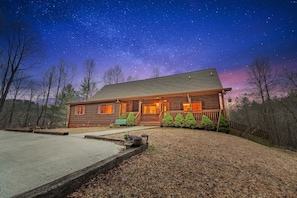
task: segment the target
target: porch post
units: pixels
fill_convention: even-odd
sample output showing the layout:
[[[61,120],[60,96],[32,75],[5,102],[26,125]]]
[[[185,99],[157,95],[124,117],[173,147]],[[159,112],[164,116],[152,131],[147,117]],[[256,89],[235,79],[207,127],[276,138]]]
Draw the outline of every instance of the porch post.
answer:
[[[142,100],[139,100],[139,104],[138,111],[141,115],[142,102]]]
[[[119,110],[118,111],[118,119],[121,115],[122,108],[122,104],[118,98],[116,101],[115,109],[116,111],[116,107],[117,105]]]
[[[226,113],[224,101],[224,96],[225,92],[223,89],[221,95],[222,100],[222,104],[223,112],[224,117],[226,118]]]
[[[67,128],[69,128],[70,114],[70,109],[71,107],[69,103],[67,106],[67,112],[66,117],[67,115],[66,120],[67,123],[66,124]]]
[[[190,109],[192,112],[192,107],[191,98],[189,94],[187,94],[188,101],[190,105]]]

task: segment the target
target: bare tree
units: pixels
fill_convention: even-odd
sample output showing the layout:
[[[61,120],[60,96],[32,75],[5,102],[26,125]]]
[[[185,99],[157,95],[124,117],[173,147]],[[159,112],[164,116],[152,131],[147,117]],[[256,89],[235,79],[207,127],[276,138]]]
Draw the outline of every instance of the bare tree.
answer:
[[[138,80],[138,79],[137,75],[136,77],[132,77],[131,74],[129,77],[128,75],[127,82],[134,81]]]
[[[43,117],[43,119],[41,125],[43,127],[47,126],[46,125],[47,115],[48,106],[50,95],[52,91],[54,82],[54,77],[56,73],[55,68],[56,70],[55,66],[53,66],[50,68],[44,73],[42,85],[42,94],[43,100],[41,110],[37,119],[36,125],[39,126],[40,119]]]
[[[34,98],[37,92],[36,83],[35,83],[32,81],[30,81],[27,86],[28,92],[29,101],[28,99],[28,105],[25,112],[24,111],[24,115],[21,117],[25,117],[24,118],[23,126],[28,127],[26,126],[30,126],[29,122],[30,118],[30,114],[33,101]]]
[[[288,68],[284,68],[283,70],[282,79],[282,85],[285,91],[286,90],[288,92],[297,91],[297,71],[295,70],[289,70]]]
[[[280,135],[277,130],[278,126],[276,121],[274,104],[271,100],[271,95],[276,88],[278,81],[277,76],[275,72],[272,67],[271,67],[267,58],[261,58],[255,60],[249,67],[247,72],[248,76],[248,83],[253,86],[257,97],[258,95],[261,99],[261,104],[258,110],[262,117],[264,121],[259,124],[254,122],[254,125],[262,125],[259,127],[266,128],[270,132],[271,140],[273,144],[279,145],[280,139]]]
[[[103,81],[105,85],[117,84],[124,81],[124,75],[122,71],[120,66],[116,65],[115,67],[108,69],[105,73],[104,71],[103,77]]]
[[[51,114],[49,118],[50,120],[51,126],[49,127],[56,127],[59,122],[60,124],[62,120],[64,120],[65,109],[65,105],[63,100],[64,99],[60,97],[62,92],[65,92],[65,88],[70,86],[69,85],[73,86],[71,85],[72,81],[75,74],[76,68],[75,66],[62,60],[60,60],[60,61],[56,70],[57,70],[55,77],[55,81],[54,88],[55,88],[54,93],[55,91],[54,97],[55,99],[54,104],[50,105]]]
[[[154,69],[153,67],[152,76],[150,77],[155,78],[160,77],[160,72],[158,68],[156,66]]]
[[[97,89],[97,83],[95,80],[94,74],[95,72],[95,64],[94,59],[88,59],[86,62],[84,69],[85,75],[82,82],[81,82],[80,86],[80,90],[81,96],[85,99],[83,100],[88,100],[94,93]]]
[[[21,73],[17,73],[16,77],[12,84],[13,88],[12,104],[11,109],[9,113],[9,116],[8,125],[11,125],[15,108],[17,98],[19,95],[24,89],[24,87],[21,87],[24,85],[24,81],[28,76],[23,72]]]
[[[277,76],[272,67],[270,66],[269,61],[267,58],[259,58],[261,59],[256,59],[248,68],[247,75],[248,73],[248,83],[254,87],[258,97],[259,95],[262,103],[266,101],[267,100],[271,100],[271,94],[272,92],[275,88],[277,84]]]
[[[17,73],[26,70],[33,68],[31,64],[29,64],[29,60],[34,57],[40,48],[39,41],[40,37],[33,29],[24,23],[19,21],[7,23],[3,20],[0,25],[0,41],[2,41],[0,46],[1,56],[1,62],[0,79],[1,83],[0,88],[0,112],[2,111],[7,95],[14,80]]]

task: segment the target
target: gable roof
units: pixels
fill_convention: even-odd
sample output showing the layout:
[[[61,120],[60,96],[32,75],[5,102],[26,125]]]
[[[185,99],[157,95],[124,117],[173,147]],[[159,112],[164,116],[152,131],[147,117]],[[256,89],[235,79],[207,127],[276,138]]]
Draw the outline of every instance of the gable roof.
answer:
[[[102,101],[122,99],[128,98],[147,97],[151,96],[176,94],[193,92],[197,92],[217,90],[219,94],[223,88],[217,72],[215,68],[214,68],[173,75],[155,78],[122,83],[110,85],[105,86],[86,102],[97,101]],[[228,89],[231,90],[231,88]]]

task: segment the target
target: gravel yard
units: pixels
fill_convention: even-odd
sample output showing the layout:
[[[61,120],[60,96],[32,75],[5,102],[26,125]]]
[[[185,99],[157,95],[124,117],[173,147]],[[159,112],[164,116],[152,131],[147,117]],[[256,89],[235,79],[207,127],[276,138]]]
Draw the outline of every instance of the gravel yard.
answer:
[[[148,150],[141,154],[133,157],[125,161],[119,166],[107,172],[92,179],[75,192],[67,197],[296,197],[297,191],[297,153],[290,151],[267,147],[238,137],[221,133],[205,131],[183,129],[167,128],[157,128],[148,130],[131,132],[134,135],[140,135],[144,133],[149,135],[149,146]],[[124,134],[117,134],[112,136],[122,138]]]

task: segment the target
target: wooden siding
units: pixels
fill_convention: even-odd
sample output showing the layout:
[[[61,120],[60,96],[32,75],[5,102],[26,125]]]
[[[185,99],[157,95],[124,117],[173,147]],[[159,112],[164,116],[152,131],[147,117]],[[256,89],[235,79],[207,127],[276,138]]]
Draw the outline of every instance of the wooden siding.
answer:
[[[191,101],[193,102],[198,101],[202,101],[202,110],[213,109],[220,109],[219,96],[217,95],[205,95],[203,96],[191,96]],[[169,111],[172,111],[183,110],[183,103],[187,103],[188,101],[187,97],[185,95],[184,97],[180,97],[164,98],[165,99],[169,102]]]
[[[159,121],[159,115],[157,114],[146,114],[141,116],[141,121]]]
[[[108,104],[113,104],[114,112],[113,114],[98,114],[98,106],[101,104],[86,104],[85,107],[85,114],[83,115],[75,115],[75,107],[77,106],[71,106],[69,115],[70,117],[68,125],[68,127],[84,127],[101,126],[105,126],[110,124],[116,120],[119,116],[119,112],[120,104],[118,103],[110,103]],[[101,103],[104,104],[106,103]]]

